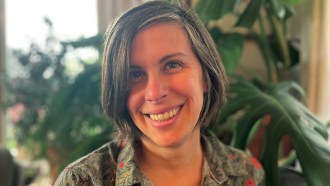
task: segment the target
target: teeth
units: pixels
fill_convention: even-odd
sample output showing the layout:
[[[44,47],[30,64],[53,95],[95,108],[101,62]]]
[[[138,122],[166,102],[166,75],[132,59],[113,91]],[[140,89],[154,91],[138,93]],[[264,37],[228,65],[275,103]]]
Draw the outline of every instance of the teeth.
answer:
[[[152,120],[161,121],[167,120],[172,117],[176,115],[178,113],[179,109],[180,108],[175,108],[177,109],[174,109],[170,111],[160,114],[151,114],[149,115]]]

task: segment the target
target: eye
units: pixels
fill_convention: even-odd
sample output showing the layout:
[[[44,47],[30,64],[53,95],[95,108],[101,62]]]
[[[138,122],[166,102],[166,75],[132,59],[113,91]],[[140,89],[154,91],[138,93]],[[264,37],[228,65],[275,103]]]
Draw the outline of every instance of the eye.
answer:
[[[172,62],[168,62],[166,65],[166,69],[171,70],[178,70],[182,68],[180,67],[182,67],[180,63],[176,61],[170,61]]]
[[[144,72],[140,70],[131,70],[129,73],[129,78],[132,80],[134,80],[144,76]]]

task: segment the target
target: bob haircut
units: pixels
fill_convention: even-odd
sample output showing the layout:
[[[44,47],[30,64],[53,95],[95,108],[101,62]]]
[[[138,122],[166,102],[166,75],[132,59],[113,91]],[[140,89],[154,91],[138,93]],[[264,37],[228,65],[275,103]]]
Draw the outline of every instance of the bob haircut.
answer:
[[[200,125],[202,130],[208,127],[216,118],[226,98],[225,94],[227,86],[227,77],[214,43],[209,33],[197,16],[192,10],[185,8],[179,4],[173,4],[162,1],[150,1],[134,8],[126,12],[109,25],[108,29],[105,34],[104,49],[102,71],[102,95],[101,100],[103,108],[108,117],[112,118],[118,127],[121,138],[126,138],[132,141],[139,141],[142,134],[133,122],[127,107],[127,99],[130,90],[129,79],[130,54],[132,41],[139,31],[149,26],[162,23],[176,23],[181,25],[186,34],[191,46],[192,50],[199,60],[207,84],[208,90],[204,95],[203,105],[199,119],[196,125]]]

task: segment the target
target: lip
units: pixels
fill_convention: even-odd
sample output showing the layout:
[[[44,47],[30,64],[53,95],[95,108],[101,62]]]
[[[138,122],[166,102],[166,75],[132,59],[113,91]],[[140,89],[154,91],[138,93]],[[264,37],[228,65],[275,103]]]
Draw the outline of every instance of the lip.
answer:
[[[164,113],[174,109],[179,108],[179,110],[183,107],[183,103],[182,105],[172,107],[168,107],[159,109],[153,109],[153,111],[148,112],[144,112],[144,116],[145,115],[149,116],[151,114],[155,114],[153,115]]]
[[[179,109],[176,115],[167,120],[163,121],[159,121],[153,120],[150,118],[149,114],[145,114],[145,118],[146,116],[147,118],[155,128],[165,128],[173,125],[177,119],[180,114],[183,107],[183,105],[181,105],[177,107],[173,107],[172,109],[167,109],[163,111],[158,111],[154,113],[158,114],[159,113],[163,113],[171,110],[176,108],[180,108]]]

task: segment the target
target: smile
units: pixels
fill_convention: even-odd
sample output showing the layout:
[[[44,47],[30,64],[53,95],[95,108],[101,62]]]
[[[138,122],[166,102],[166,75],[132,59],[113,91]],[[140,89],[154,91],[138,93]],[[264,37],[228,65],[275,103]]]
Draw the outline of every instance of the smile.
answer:
[[[158,114],[150,114],[149,116],[152,120],[159,121],[164,121],[169,119],[177,114],[179,110],[179,108],[177,108],[170,110],[170,111]]]

